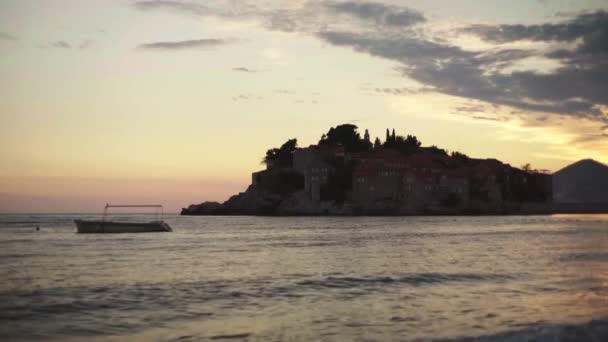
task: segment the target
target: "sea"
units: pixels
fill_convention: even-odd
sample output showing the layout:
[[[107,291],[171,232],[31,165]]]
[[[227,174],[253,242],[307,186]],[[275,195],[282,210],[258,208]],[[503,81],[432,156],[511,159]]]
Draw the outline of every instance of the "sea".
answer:
[[[77,234],[73,219],[95,218],[99,216],[70,214],[54,215],[31,214],[27,215],[0,215],[0,341],[43,340],[72,341],[492,341],[608,341],[608,215],[501,216],[465,217],[270,217],[229,216],[201,217],[166,215],[165,219],[175,230],[169,233],[129,234]],[[122,217],[127,220],[146,220],[146,216],[133,214]]]

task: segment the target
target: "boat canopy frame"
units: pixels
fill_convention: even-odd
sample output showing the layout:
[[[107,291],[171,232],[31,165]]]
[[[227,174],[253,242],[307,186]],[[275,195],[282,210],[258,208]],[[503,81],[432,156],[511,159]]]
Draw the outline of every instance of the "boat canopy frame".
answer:
[[[153,208],[160,209],[160,217],[159,221],[162,221],[164,213],[164,210],[162,205],[158,204],[121,204],[117,205],[106,203],[105,207],[103,212],[102,221],[106,221],[106,218],[108,214],[108,209],[113,208]],[[159,215],[158,210],[156,213],[157,217]]]

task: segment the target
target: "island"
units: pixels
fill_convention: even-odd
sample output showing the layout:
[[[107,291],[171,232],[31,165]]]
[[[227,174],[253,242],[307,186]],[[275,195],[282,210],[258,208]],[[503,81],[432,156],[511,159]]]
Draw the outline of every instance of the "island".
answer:
[[[279,147],[269,149],[263,158],[264,170],[253,172],[251,184],[245,191],[231,197],[223,203],[211,202],[190,205],[182,210],[181,215],[485,215],[508,214],[545,214],[553,212],[553,184],[552,175],[546,171],[532,169],[529,164],[518,168],[494,159],[477,159],[457,151],[449,152],[436,146],[423,146],[415,135],[402,136],[387,128],[384,142],[377,138],[372,142],[366,129],[362,137],[356,125],[344,124],[331,128],[322,136],[317,144],[299,149],[296,139],[290,139]]]

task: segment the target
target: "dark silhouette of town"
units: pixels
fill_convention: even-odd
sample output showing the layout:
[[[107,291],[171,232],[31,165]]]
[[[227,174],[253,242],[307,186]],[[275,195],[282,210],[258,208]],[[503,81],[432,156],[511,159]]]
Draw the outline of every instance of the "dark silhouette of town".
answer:
[[[415,135],[402,136],[387,128],[384,142],[377,138],[372,142],[366,129],[362,138],[356,125],[344,124],[329,129],[315,145],[299,149],[296,139],[290,139],[278,148],[270,148],[262,159],[267,169],[252,173],[252,182],[246,191],[232,197],[224,203],[208,202],[183,208],[182,214],[203,215],[247,214],[262,215],[378,215],[463,214],[523,214],[548,213],[552,211],[553,193],[552,175],[545,171],[535,170],[528,164],[518,168],[494,159],[477,159],[456,151],[450,152],[435,146],[424,147]]]

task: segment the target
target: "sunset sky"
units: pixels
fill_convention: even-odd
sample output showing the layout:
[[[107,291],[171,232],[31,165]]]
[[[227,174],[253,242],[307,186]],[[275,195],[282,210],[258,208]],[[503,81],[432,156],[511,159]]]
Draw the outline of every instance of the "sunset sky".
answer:
[[[349,122],[383,139],[386,127],[395,128],[399,134],[415,134],[426,145],[434,145],[480,158],[494,157],[517,167],[528,162],[535,168],[554,171],[584,157],[608,163],[608,5],[605,0],[583,1],[491,1],[463,0],[441,1],[336,1],[211,0],[205,1],[51,0],[1,0],[0,9],[0,212],[99,212],[105,203],[162,203],[170,211],[207,200],[223,200],[246,188],[266,149],[280,145],[287,139],[297,137],[300,146],[314,144],[329,127]]]

